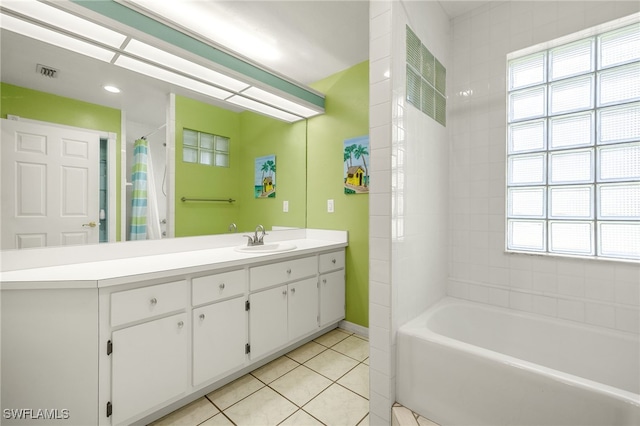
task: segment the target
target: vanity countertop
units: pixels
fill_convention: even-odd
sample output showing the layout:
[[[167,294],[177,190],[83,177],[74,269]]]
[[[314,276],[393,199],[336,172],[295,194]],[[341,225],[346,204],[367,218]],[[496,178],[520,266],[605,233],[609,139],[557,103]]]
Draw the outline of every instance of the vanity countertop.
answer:
[[[175,252],[133,256],[122,258],[98,260],[49,266],[37,267],[6,271],[1,273],[1,285],[3,290],[22,289],[96,288],[132,283],[136,281],[170,277],[174,275],[196,274],[200,272],[249,266],[253,264],[282,260],[323,251],[343,248],[347,246],[346,231],[341,238],[342,232],[330,231],[331,238],[323,239],[322,230],[319,234],[305,235],[305,238],[285,239],[278,238],[274,240],[293,244],[297,247],[291,251],[264,253],[248,253],[235,251],[238,244],[230,246],[179,251]]]

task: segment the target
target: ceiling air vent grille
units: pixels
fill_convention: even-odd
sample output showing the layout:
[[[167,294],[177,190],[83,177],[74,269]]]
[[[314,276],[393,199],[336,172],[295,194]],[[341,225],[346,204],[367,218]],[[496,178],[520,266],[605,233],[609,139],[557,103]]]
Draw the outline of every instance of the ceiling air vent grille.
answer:
[[[38,64],[36,70],[36,72],[42,75],[43,76],[51,78],[57,78],[58,73],[59,71],[55,68],[44,65]]]

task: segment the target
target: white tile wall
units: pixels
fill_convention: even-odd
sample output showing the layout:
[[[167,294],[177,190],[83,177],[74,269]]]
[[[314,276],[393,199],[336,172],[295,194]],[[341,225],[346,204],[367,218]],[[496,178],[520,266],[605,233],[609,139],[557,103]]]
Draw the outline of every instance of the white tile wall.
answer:
[[[640,11],[640,3],[623,1],[500,1],[487,4],[451,21],[452,67],[447,69],[453,91],[449,94],[450,152],[450,249],[448,294],[481,302],[637,333],[640,322],[640,265],[608,261],[598,261],[504,253],[504,233],[505,117],[506,53],[560,37]],[[462,92],[473,93],[463,97]]]

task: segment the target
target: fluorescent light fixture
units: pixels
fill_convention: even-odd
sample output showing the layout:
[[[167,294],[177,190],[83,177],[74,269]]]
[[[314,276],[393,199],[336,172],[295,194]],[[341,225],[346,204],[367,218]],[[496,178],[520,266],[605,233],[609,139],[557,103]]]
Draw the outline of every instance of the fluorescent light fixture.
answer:
[[[235,95],[225,101],[245,108],[253,111],[289,122],[301,121],[302,117],[294,115],[278,109],[239,95]]]
[[[248,87],[249,84],[227,76],[203,66],[157,48],[142,42],[133,39],[126,45],[125,51],[159,64],[172,68],[230,90],[235,91],[240,91]]]
[[[173,0],[169,1],[149,0],[127,0],[128,3],[132,3],[184,28],[188,29],[218,44],[255,60],[272,62],[283,56],[276,46],[276,41],[267,40],[265,36],[257,33],[255,28],[240,28],[231,22],[238,22],[238,17],[230,15],[222,8],[217,6],[214,1],[202,2],[187,0]]]
[[[262,101],[298,115],[308,118],[312,116],[318,115],[322,112],[317,111],[294,102],[256,87],[251,87],[241,93],[245,95],[257,100]]]
[[[0,13],[0,27],[13,32],[50,44],[109,63],[115,54],[111,51],[46,28],[41,27],[5,14]]]
[[[112,47],[119,48],[127,37],[112,30],[38,1],[32,0],[2,0],[2,6],[6,8],[64,30],[69,31],[87,38],[104,44]]]
[[[172,72],[129,57],[121,55],[115,62],[115,65],[179,86],[183,87],[196,92],[218,99],[225,99],[234,93],[218,88],[209,85]]]
[[[103,89],[111,93],[120,93],[121,91],[118,87],[111,85],[105,85],[104,84]]]

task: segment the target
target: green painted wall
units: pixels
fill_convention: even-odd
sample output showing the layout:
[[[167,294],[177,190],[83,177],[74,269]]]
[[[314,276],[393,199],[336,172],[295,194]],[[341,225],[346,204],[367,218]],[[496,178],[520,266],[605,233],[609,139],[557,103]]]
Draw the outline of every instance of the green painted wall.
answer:
[[[238,200],[242,177],[240,171],[240,117],[237,113],[181,96],[176,96],[175,106],[176,116],[176,130],[175,189],[176,193],[175,210],[175,237],[227,233],[229,224],[238,222],[240,202],[231,203],[223,202],[182,202],[180,197],[195,198],[232,198]],[[183,145],[183,132],[184,128],[226,137],[230,139],[230,148],[229,167],[215,167],[193,163],[184,162],[182,153]]]
[[[326,95],[325,114],[309,119],[308,138],[308,156],[307,177],[308,181],[307,202],[307,228],[349,230],[349,246],[346,252],[346,320],[363,326],[368,327],[368,316],[369,198],[368,194],[345,195],[343,187],[343,143],[345,139],[369,134],[369,63],[366,61],[339,73],[337,73],[310,86]],[[335,213],[327,213],[327,199],[334,199]]]
[[[245,230],[253,230],[258,223],[269,229],[273,226],[305,227],[306,219],[306,121],[287,123],[250,112],[241,112],[241,144],[240,153],[241,159],[242,189],[239,196],[241,206],[240,223]],[[253,192],[255,158],[273,154],[276,156],[276,197],[256,199]],[[287,213],[283,212],[283,203],[286,199],[290,207]]]
[[[24,118],[107,132],[117,133],[117,141],[116,152],[120,154],[121,146],[121,114],[120,110],[89,103],[17,86],[4,83],[0,83],[0,117],[6,118],[7,114],[16,115]],[[117,190],[116,209],[116,239],[120,241],[121,211],[120,193],[121,181],[121,166],[120,155],[116,155],[116,186]]]

